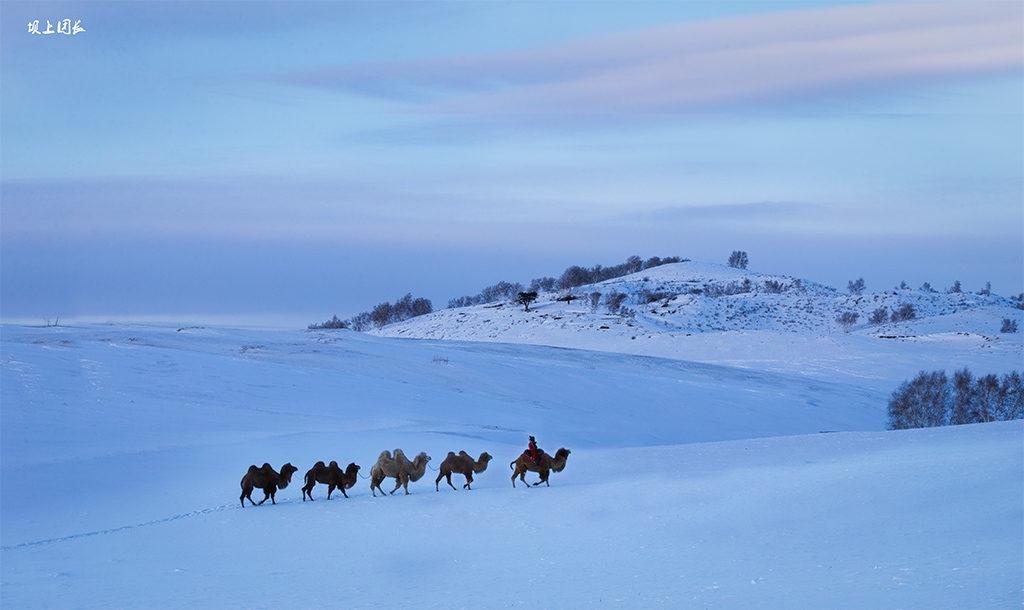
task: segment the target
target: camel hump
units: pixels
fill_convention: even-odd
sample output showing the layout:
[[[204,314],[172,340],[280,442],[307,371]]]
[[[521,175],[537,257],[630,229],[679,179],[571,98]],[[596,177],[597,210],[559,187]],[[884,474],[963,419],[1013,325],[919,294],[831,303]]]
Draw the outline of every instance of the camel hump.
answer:
[[[330,468],[337,468],[339,467],[337,462],[332,460],[330,463]]]
[[[453,451],[449,451],[447,457],[447,459],[452,459],[456,457],[456,455]],[[465,452],[460,452],[460,456],[463,453]]]

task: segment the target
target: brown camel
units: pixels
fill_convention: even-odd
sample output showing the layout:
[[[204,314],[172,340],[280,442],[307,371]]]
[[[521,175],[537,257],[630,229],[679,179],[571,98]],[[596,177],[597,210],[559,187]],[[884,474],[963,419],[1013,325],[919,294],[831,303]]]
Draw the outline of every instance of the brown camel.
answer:
[[[391,452],[385,450],[380,455],[377,462],[371,469],[371,491],[376,498],[375,488],[384,493],[380,485],[386,477],[396,478],[396,486],[389,494],[393,494],[400,487],[404,487],[406,495],[409,495],[407,486],[410,481],[415,482],[421,478],[431,457],[421,451],[411,463],[401,449],[395,449],[393,458]]]
[[[547,453],[543,453],[539,468],[536,462],[525,454],[520,455],[516,460],[510,463],[510,467],[515,469],[511,480],[514,488],[517,475],[523,483],[529,485],[525,480],[525,475],[527,471],[539,472],[540,480],[534,486],[544,483],[549,486],[548,478],[550,471],[560,472],[564,469],[568,457],[571,451],[564,448],[560,448],[553,457]]]
[[[277,490],[286,488],[290,482],[292,474],[299,469],[286,462],[282,467],[280,474],[273,469],[268,462],[261,467],[250,466],[246,474],[241,481],[242,492],[240,499],[243,509],[245,499],[249,499],[250,503],[256,505],[251,496],[253,489],[262,489],[266,496],[257,504],[262,505],[268,497],[272,500],[272,504],[276,504],[275,495]]]
[[[319,483],[328,485],[328,491],[327,498],[330,499],[331,493],[336,489],[340,489],[344,496],[348,498],[345,489],[353,487],[358,478],[357,474],[360,467],[354,463],[350,463],[345,471],[342,471],[336,461],[332,461],[328,467],[322,461],[318,461],[305,475],[305,484],[302,489],[304,502],[308,494],[310,502],[314,500],[311,493],[314,486]]]
[[[441,479],[446,477],[449,485],[454,489],[456,489],[451,481],[452,473],[463,474],[467,481],[464,485],[464,488],[469,489],[473,479],[473,473],[480,473],[486,470],[488,463],[493,457],[484,451],[481,455],[478,460],[474,462],[470,455],[463,450],[457,455],[453,452],[449,452],[446,458],[441,464],[439,468],[440,472],[435,482],[436,491],[439,491],[439,483]]]

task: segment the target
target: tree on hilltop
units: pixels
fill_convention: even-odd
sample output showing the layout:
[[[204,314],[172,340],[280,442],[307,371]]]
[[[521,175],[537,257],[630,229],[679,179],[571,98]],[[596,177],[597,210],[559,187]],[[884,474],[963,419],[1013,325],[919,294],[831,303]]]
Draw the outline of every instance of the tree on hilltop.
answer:
[[[519,292],[516,298],[516,303],[524,305],[525,311],[529,312],[529,304],[537,300],[538,296],[536,291],[530,291],[528,292]]]
[[[748,264],[748,254],[744,251],[733,251],[728,260],[728,266],[733,268],[742,269],[746,269]]]

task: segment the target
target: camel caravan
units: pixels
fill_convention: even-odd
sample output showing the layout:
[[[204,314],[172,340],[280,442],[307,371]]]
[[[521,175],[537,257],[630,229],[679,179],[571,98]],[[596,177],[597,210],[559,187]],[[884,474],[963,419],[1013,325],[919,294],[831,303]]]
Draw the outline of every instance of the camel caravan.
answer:
[[[425,473],[431,457],[423,451],[410,461],[402,450],[396,448],[393,452],[384,450],[370,470],[370,487],[373,497],[378,490],[383,495],[392,495],[401,487],[409,496],[408,484],[419,480]],[[240,499],[243,509],[247,498],[252,505],[262,505],[269,497],[274,505],[277,491],[287,488],[298,468],[289,463],[284,464],[279,473],[267,462],[261,467],[251,465],[241,481],[242,492]],[[551,472],[561,472],[565,467],[570,451],[562,447],[552,456],[538,449],[530,436],[530,448],[510,463],[513,488],[517,477],[530,488],[525,479],[526,472],[536,472],[541,479],[531,486],[550,485],[548,479]],[[359,474],[360,466],[351,462],[343,471],[335,460],[328,465],[319,460],[305,475],[302,488],[303,500],[314,500],[312,492],[317,483],[328,486],[327,500],[335,490],[339,490],[348,499],[347,489],[351,489],[360,477],[368,478]],[[464,451],[450,452],[440,465],[435,483],[435,491],[440,491],[439,484],[443,478],[453,490],[457,490],[451,479],[453,474],[462,475],[466,481],[462,488],[470,490],[474,475],[485,471],[492,456],[485,451],[476,459]],[[387,477],[395,479],[395,487],[386,494],[381,485]],[[264,498],[258,502],[252,501],[251,494],[256,488],[264,491]]]

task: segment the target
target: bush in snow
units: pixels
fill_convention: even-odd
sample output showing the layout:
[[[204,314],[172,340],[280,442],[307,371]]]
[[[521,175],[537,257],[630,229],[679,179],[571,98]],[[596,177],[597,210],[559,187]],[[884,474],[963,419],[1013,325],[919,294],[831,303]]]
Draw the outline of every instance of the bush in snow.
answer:
[[[908,303],[905,303],[901,305],[900,309],[893,312],[891,319],[892,322],[911,320],[916,318],[916,312],[912,304]]]
[[[627,295],[616,291],[613,291],[605,295],[605,305],[609,313],[614,314],[619,313],[620,308],[627,297]]]
[[[335,314],[331,320],[318,324],[310,324],[307,328],[310,330],[333,329],[344,329],[349,327],[347,322],[339,319]]]
[[[887,321],[889,317],[888,311],[885,305],[874,310],[869,318],[869,322],[873,324],[881,324]]]
[[[645,288],[640,290],[636,293],[635,297],[637,304],[643,305],[670,298],[675,294],[664,291],[652,291]]]
[[[702,290],[698,290],[692,293],[699,294],[703,294],[710,298],[716,298],[724,296],[729,296],[748,293],[752,291],[753,285],[749,279],[746,279],[742,282],[734,282],[727,284],[721,284],[715,283],[709,284],[705,284]]]
[[[958,294],[962,292],[961,284],[959,280],[956,280],[953,285],[948,292],[952,294]]]
[[[844,332],[848,333],[853,325],[854,325],[859,318],[859,313],[846,311],[836,318],[836,320],[843,328]]]
[[[1018,332],[1018,325],[1016,320],[1005,318],[1002,321],[1001,333],[1014,333]]]
[[[855,281],[851,280],[848,284],[848,291],[853,295],[861,295],[865,288],[865,282],[863,278],[860,278]]]

